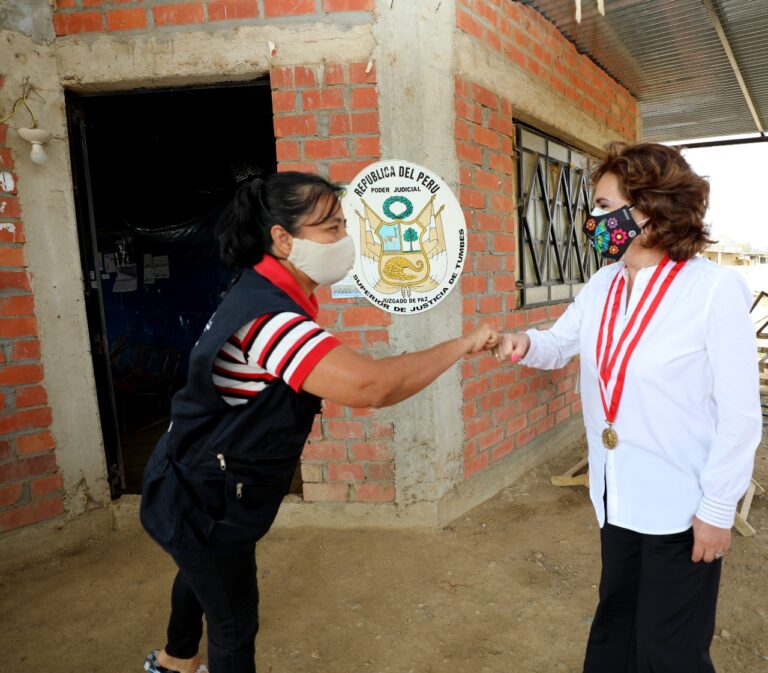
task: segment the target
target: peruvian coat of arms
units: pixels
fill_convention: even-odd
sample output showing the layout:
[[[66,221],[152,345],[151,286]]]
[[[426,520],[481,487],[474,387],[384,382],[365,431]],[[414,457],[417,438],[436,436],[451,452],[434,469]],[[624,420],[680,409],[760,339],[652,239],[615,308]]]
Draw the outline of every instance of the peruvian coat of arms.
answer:
[[[414,206],[410,199],[400,194],[386,198],[382,206],[384,218],[375,212],[365,200],[361,199],[364,212],[355,211],[358,218],[361,264],[366,279],[375,290],[383,294],[392,294],[400,292],[403,297],[410,297],[412,292],[428,292],[436,288],[446,275],[447,267],[447,253],[442,218],[443,205],[436,209],[434,194],[419,213],[413,218]]]

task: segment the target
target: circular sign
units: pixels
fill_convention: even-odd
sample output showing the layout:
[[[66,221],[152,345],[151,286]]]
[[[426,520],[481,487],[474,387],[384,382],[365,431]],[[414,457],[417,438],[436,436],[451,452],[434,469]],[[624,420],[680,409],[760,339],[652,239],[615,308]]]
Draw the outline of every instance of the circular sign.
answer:
[[[424,167],[402,161],[381,161],[370,165],[360,172],[349,185],[342,201],[348,231],[355,241],[357,254],[352,276],[356,289],[372,303],[382,309],[397,314],[416,314],[433,308],[457,285],[463,268],[466,250],[466,228],[464,214],[455,195],[440,177]]]

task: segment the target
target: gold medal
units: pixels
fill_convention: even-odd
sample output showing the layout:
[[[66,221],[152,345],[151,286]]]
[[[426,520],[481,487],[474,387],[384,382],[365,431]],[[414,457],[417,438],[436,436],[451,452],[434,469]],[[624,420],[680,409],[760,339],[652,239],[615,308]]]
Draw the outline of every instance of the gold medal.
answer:
[[[602,440],[604,447],[610,450],[615,449],[618,444],[618,436],[615,430],[611,424],[602,431]]]

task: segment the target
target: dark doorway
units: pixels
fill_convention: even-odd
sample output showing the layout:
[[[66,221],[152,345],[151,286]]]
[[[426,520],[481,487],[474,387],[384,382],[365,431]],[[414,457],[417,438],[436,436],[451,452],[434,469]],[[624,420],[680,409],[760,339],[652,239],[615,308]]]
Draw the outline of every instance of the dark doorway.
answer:
[[[185,382],[188,354],[235,274],[218,260],[213,228],[220,212],[242,182],[277,170],[270,89],[267,79],[238,85],[91,95],[67,93],[67,107],[85,295],[102,426],[112,495],[139,493],[144,464],[156,442],[168,425],[171,395]]]

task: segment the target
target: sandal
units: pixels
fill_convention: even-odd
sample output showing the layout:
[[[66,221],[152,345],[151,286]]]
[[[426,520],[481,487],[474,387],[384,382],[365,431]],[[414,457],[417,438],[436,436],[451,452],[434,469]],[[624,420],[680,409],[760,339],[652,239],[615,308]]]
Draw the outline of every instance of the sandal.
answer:
[[[158,663],[157,657],[158,650],[154,650],[148,654],[144,662],[144,670],[148,673],[176,673]],[[196,672],[197,673],[208,673],[208,667],[204,664],[200,664]]]

